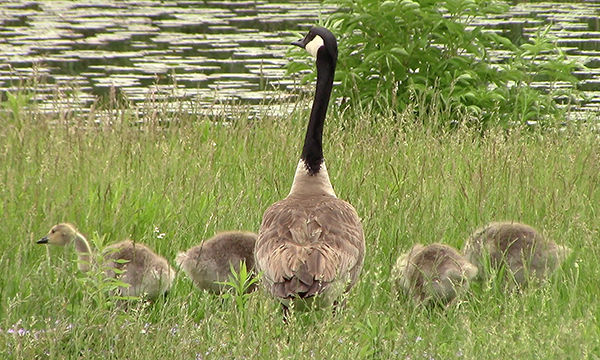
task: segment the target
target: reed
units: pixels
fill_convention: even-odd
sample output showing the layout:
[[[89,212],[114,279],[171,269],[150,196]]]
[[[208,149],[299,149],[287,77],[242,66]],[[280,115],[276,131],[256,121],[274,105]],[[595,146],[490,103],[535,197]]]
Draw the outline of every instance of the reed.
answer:
[[[277,304],[260,292],[250,294],[241,308],[233,296],[224,298],[200,292],[179,273],[168,297],[153,304],[135,301],[127,308],[97,305],[102,296],[78,275],[72,253],[34,244],[52,224],[68,220],[88,232],[92,246],[98,248],[128,236],[147,244],[174,264],[175,255],[222,230],[257,230],[265,207],[288,194],[308,114],[301,110],[288,117],[267,116],[251,121],[243,110],[228,119],[198,117],[188,120],[180,114],[149,115],[142,124],[127,114],[99,124],[85,123],[96,115],[47,116],[34,111],[3,117],[0,135],[0,301],[0,357],[6,359],[59,358],[176,358],[187,359],[258,358],[392,358],[405,359],[592,358],[600,356],[600,290],[597,285],[599,266],[600,143],[594,131],[570,127],[563,131],[489,130],[483,134],[467,128],[444,132],[423,125],[408,114],[386,117],[365,112],[352,119],[332,117],[324,133],[329,172],[337,194],[353,204],[362,218],[368,251],[360,281],[347,297],[347,305],[334,315],[324,311],[297,315],[284,324]],[[552,239],[575,250],[546,287],[526,289],[521,293],[507,293],[493,283],[473,284],[464,299],[444,310],[421,309],[405,299],[396,299],[390,290],[390,270],[397,256],[417,243],[441,242],[460,248],[470,232],[490,220],[516,219],[536,226]]]

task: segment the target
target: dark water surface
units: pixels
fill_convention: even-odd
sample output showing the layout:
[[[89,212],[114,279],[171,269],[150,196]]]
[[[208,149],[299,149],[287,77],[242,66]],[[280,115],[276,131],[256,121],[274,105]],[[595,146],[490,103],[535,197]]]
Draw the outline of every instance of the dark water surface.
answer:
[[[284,76],[285,53],[297,32],[315,22],[321,10],[320,3],[312,1],[108,1],[104,0],[68,1],[19,1],[0,1],[0,90],[16,90],[25,78],[38,77],[42,79],[36,86],[36,98],[43,107],[51,111],[65,104],[74,104],[85,109],[101,96],[118,93],[118,100],[139,103],[149,99],[191,100],[195,106],[230,100],[237,100],[257,105],[262,99],[276,98],[283,104],[289,94],[286,90],[294,84],[291,78]]]
[[[259,108],[262,100],[271,99],[285,110],[295,87],[292,77],[285,76],[283,67],[288,61],[285,57],[289,41],[316,22],[324,10],[318,1],[248,1],[234,0],[212,1],[111,1],[107,0],[63,1],[1,0],[0,5],[0,91],[14,91],[25,86],[32,89],[42,109],[54,112],[65,106],[75,106],[85,111],[100,99],[113,97],[128,103],[139,104],[145,101],[166,99],[185,106],[208,107],[215,103],[234,100]],[[577,74],[582,80],[582,89],[589,93],[591,100],[583,109],[600,110],[600,1],[580,2],[539,2],[514,4],[508,14],[481,21],[481,25],[500,31],[512,37],[531,36],[544,24],[552,24],[551,32],[556,36],[568,55],[589,68]]]

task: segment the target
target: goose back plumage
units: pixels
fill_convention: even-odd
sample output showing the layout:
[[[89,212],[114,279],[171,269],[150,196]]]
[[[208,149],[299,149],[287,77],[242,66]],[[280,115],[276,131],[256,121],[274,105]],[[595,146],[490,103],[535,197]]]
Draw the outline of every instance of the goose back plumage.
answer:
[[[264,214],[256,250],[256,257],[259,268],[263,271],[263,279],[266,283],[269,291],[273,296],[283,299],[289,299],[295,296],[308,297],[315,295],[331,284],[338,281],[346,284],[341,289],[346,290],[356,283],[364,260],[364,236],[358,215],[349,203],[331,196],[305,197],[291,196],[272,205]],[[340,294],[335,293],[329,296],[336,299]]]

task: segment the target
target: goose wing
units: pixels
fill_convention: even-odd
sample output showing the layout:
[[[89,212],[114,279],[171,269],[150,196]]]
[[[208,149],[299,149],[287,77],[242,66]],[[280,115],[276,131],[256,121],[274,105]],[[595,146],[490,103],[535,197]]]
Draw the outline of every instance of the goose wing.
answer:
[[[273,295],[283,298],[299,295],[304,296],[314,295],[330,283],[342,278],[347,278],[354,283],[362,266],[365,247],[363,231],[359,218],[355,210],[348,202],[332,197],[322,196],[320,200],[287,198],[274,204],[265,212],[255,250],[255,261]]]

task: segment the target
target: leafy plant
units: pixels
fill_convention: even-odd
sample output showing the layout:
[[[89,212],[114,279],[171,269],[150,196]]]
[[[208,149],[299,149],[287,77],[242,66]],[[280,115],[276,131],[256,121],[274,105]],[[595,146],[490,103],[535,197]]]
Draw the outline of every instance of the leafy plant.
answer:
[[[235,304],[239,312],[245,313],[246,305],[250,296],[249,290],[256,285],[258,281],[258,277],[252,277],[252,271],[248,271],[248,270],[244,261],[240,261],[239,268],[239,272],[235,270],[233,264],[230,265],[231,274],[227,282],[217,282],[230,288],[231,292],[226,292],[221,296],[225,299],[231,299]]]
[[[131,285],[120,280],[118,275],[122,275],[126,271],[119,269],[103,265],[101,266],[92,266],[90,271],[78,279],[85,290],[85,297],[89,299],[85,300],[94,303],[97,307],[109,309],[115,304],[121,301],[135,300],[139,300],[139,297],[131,296],[123,296],[119,295],[119,288],[127,288]],[[95,262],[98,264],[105,264],[104,254],[96,254]],[[114,259],[114,263],[123,264],[129,262],[129,260],[119,259]],[[115,277],[105,275],[107,271],[114,272]]]
[[[466,118],[473,122],[480,123],[543,120],[560,112],[554,97],[566,91],[553,88],[549,93],[531,87],[535,81],[566,82],[572,87],[577,82],[572,72],[576,67],[575,63],[567,60],[548,34],[549,28],[539,31],[535,37],[520,45],[513,44],[508,38],[478,26],[472,26],[473,19],[503,12],[508,6],[500,1],[466,0],[449,0],[445,1],[421,0],[384,1],[374,0],[325,0],[327,4],[340,8],[330,15],[325,25],[339,37],[339,59],[336,78],[342,84],[334,88],[338,96],[348,100],[346,104],[380,110],[404,111],[419,106],[415,111],[437,112],[446,115],[441,121],[455,121]],[[306,65],[296,63],[290,66],[290,72],[306,69]],[[304,79],[309,81],[314,74],[308,73]],[[493,55],[503,52],[503,60]]]

